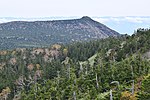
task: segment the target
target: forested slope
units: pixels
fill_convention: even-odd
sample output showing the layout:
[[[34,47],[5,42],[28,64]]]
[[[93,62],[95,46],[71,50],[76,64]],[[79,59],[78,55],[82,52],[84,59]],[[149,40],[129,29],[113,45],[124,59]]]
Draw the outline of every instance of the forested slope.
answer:
[[[48,99],[53,100],[110,100],[111,97],[115,100],[150,100],[150,68],[149,55],[147,55],[150,49],[150,29],[138,29],[136,33],[131,36],[125,35],[117,38],[117,37],[110,38],[92,41],[86,42],[80,42],[72,44],[67,45],[63,45],[55,44],[48,48],[31,48],[33,49],[19,48],[14,50],[6,51],[0,51],[0,99],[4,98],[10,100],[14,99],[15,100],[44,100]]]

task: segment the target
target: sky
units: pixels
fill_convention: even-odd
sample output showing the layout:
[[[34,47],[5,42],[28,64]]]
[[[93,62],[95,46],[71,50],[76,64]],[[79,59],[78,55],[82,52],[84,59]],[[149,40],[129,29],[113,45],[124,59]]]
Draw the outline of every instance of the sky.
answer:
[[[150,16],[150,8],[149,3],[150,5],[150,0],[0,0],[0,16],[3,17],[9,17],[7,16],[16,17],[39,17],[58,16],[81,16],[85,15],[90,16]]]
[[[150,5],[150,0],[0,0],[0,22],[6,22],[10,20],[35,20],[40,19],[44,20],[49,19],[54,19],[79,18],[83,16],[87,16],[91,17],[96,20],[105,24],[121,33],[124,33],[129,32],[130,35],[133,32],[134,28],[142,27],[146,27],[149,28],[150,23],[146,22],[150,20],[150,8],[149,3]],[[132,30],[132,32],[130,31],[124,31],[127,29]]]

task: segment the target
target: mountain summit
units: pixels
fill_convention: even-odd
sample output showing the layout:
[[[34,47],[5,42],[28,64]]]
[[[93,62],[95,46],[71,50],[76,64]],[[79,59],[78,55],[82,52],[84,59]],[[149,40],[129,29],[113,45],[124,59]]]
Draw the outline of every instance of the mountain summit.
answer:
[[[91,20],[93,20],[91,18],[87,16],[84,16],[80,19]]]
[[[22,21],[17,21],[5,23],[0,24],[0,48],[3,49],[3,48],[7,49],[21,47],[32,47],[45,46],[56,43],[69,43],[77,41],[84,41],[96,39],[106,38],[112,36],[117,36],[120,34],[119,33],[98,22],[94,20],[87,16],[83,16],[83,17],[79,19],[66,20],[62,20],[44,21],[36,21],[32,22]]]

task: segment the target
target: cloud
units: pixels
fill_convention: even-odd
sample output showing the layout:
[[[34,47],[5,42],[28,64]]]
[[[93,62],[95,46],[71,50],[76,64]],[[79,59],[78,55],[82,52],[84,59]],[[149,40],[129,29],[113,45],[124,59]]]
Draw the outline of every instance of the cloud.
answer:
[[[136,17],[126,17],[124,18],[125,20],[126,21],[134,23],[142,23],[146,20],[144,18]]]
[[[4,23],[12,21],[16,21],[14,20],[13,20],[5,18],[0,18],[0,23]]]
[[[111,20],[108,18],[102,18],[98,17],[100,18],[93,18],[94,20],[99,22],[102,23],[109,22]]]
[[[126,20],[122,17],[94,17],[96,18],[92,18],[95,20],[102,23],[108,23],[112,22],[119,23],[123,21],[124,21]]]
[[[98,17],[93,19],[99,22],[105,23],[106,22],[114,22],[119,24],[120,23],[125,22],[132,23],[140,24],[144,23],[142,24],[146,23],[150,23],[150,17],[144,17],[132,16],[128,16],[130,17],[127,16],[123,17]]]
[[[81,15],[80,17],[78,16],[69,16],[71,17],[67,16],[69,17],[59,16],[53,16],[49,17],[0,17],[0,23],[4,23],[14,21],[41,21],[54,20],[61,20],[74,19],[81,18]]]

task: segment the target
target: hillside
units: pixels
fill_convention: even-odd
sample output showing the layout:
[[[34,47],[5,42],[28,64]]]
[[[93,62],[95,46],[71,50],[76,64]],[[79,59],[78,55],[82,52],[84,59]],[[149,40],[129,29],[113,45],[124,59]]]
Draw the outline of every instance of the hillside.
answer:
[[[41,47],[48,46],[52,44],[58,43],[63,44],[75,42],[80,41],[86,41],[104,38],[106,38],[110,36],[114,36],[114,37],[119,35],[119,33],[113,30],[102,24],[91,19],[90,17],[85,16],[79,19],[67,20],[45,21],[37,21],[33,22],[19,21],[4,23],[0,24],[0,49],[9,49],[21,47],[29,48],[30,47]]]
[[[149,60],[150,42],[150,29],[139,29],[136,33],[130,36],[125,35],[117,38],[116,37],[112,37],[100,40],[95,40],[87,42],[79,42],[71,44],[65,45],[61,45],[55,44],[50,47],[46,48],[36,48],[28,49],[24,48],[20,49],[19,48],[12,50],[6,50],[0,51],[0,99],[17,100],[39,100],[43,99],[58,100],[110,100],[111,97],[115,100],[150,100],[150,64]]]

